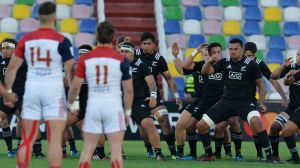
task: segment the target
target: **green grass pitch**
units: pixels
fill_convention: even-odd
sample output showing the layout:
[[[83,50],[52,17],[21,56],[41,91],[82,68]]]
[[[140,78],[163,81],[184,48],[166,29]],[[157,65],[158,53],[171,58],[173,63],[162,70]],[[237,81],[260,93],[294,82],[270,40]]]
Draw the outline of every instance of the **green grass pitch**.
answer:
[[[242,153],[246,161],[244,162],[237,162],[233,160],[222,159],[211,162],[187,161],[173,160],[169,157],[167,157],[167,161],[163,162],[157,161],[152,158],[145,158],[145,149],[142,141],[125,141],[124,145],[124,149],[128,157],[128,159],[124,162],[125,168],[272,168],[289,168],[295,167],[299,168],[299,165],[293,165],[284,163],[278,164],[269,164],[262,162],[256,161],[256,153],[254,144],[251,142],[243,142]],[[0,145],[0,168],[16,168],[16,163],[15,159],[11,158],[7,158],[6,153],[6,146],[3,140],[1,140]],[[76,168],[78,163],[78,158],[69,158],[63,160],[62,168]],[[48,164],[47,159],[43,160],[32,159],[30,166],[32,168],[47,168]],[[110,161],[92,161],[91,168],[110,168]],[[290,158],[290,155],[284,142],[280,143],[280,153],[282,160],[286,160]],[[165,142],[162,142],[163,153],[167,156],[169,155],[169,151],[167,150],[167,146]],[[203,153],[202,144],[198,142],[197,151],[199,155]],[[76,141],[77,148],[82,152],[82,141]],[[47,140],[43,140],[43,149],[46,154],[47,149],[46,144]],[[110,152],[109,151],[109,147],[107,142],[106,147],[106,153]],[[186,153],[190,150],[186,143],[185,151]],[[232,150],[234,153],[234,146],[232,143]],[[298,148],[299,150],[300,143],[298,143]],[[225,156],[224,155],[223,150],[221,155]],[[14,146],[16,143],[14,140]]]

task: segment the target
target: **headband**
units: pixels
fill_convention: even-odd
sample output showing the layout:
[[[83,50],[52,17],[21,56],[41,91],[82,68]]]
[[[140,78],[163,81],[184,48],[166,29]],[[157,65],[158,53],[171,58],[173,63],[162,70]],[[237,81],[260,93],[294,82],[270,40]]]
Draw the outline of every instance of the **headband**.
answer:
[[[3,42],[2,44],[2,48],[5,47],[10,46],[8,47],[15,48],[15,44],[8,42]]]
[[[122,45],[120,49],[121,50],[125,50],[129,51],[134,52],[134,48],[128,45]]]
[[[79,54],[85,54],[89,52],[91,50],[85,49],[80,49],[79,52]]]

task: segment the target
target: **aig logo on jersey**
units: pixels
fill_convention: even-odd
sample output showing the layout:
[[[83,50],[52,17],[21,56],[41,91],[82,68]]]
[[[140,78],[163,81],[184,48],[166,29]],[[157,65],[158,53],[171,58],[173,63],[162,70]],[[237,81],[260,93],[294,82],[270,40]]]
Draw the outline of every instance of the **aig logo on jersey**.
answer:
[[[212,74],[208,76],[209,79],[214,80],[222,80],[222,73],[214,73],[216,74]]]
[[[241,80],[242,78],[242,73],[239,72],[235,72],[229,71],[229,79],[237,80]]]
[[[157,66],[157,62],[153,61],[152,64],[152,66]]]
[[[3,68],[3,75],[6,75],[7,69],[8,68]]]

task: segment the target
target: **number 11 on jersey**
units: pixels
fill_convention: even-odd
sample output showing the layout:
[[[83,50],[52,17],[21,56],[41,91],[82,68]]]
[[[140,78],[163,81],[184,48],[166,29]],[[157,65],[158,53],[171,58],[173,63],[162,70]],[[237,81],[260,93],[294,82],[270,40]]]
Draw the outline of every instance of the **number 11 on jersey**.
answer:
[[[104,71],[104,75],[103,84],[107,84],[108,69],[108,66],[106,65],[102,66],[98,65],[95,66],[96,72],[96,84],[98,85],[100,84],[100,80],[101,74],[100,76],[101,71],[101,67],[102,67]]]

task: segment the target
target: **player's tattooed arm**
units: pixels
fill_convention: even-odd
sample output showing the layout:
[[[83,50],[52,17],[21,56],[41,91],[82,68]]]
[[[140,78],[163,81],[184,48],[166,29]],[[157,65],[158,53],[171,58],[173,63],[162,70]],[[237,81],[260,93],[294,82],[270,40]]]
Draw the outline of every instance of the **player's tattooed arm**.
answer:
[[[70,59],[65,62],[64,63],[66,70],[67,74],[66,74],[68,81],[69,84],[73,82],[72,81],[75,75],[75,64],[74,59]]]
[[[284,70],[286,68],[290,66],[292,62],[292,58],[288,58],[286,59],[285,59],[284,63],[273,71],[271,75],[271,79],[272,79],[276,80],[280,78],[281,74]]]
[[[261,112],[265,112],[267,108],[266,107],[264,104],[265,100],[265,90],[262,78],[259,79],[258,80],[257,78],[256,83],[258,87],[259,95],[259,108]]]
[[[19,68],[20,68],[24,61],[25,60],[16,56],[13,56],[11,59],[7,69],[7,73],[5,77],[5,85],[7,90],[11,90],[16,77],[16,74]]]
[[[155,80],[153,76],[154,75],[149,75],[145,77],[145,80],[147,84],[149,89],[150,97],[146,98],[146,101],[149,101],[149,105],[152,109],[153,108],[156,106],[157,100],[156,102],[157,96],[157,88]]]
[[[167,82],[169,87],[174,95],[174,96],[176,100],[176,105],[180,106],[179,107],[180,110],[182,107],[182,103],[179,97],[179,94],[178,94],[176,85],[174,80],[172,76],[169,71],[166,71],[162,73],[164,78]]]
[[[287,85],[291,85],[296,82],[295,75],[299,73],[300,70],[293,70],[289,71],[289,73],[285,76],[284,80],[284,84]]]

